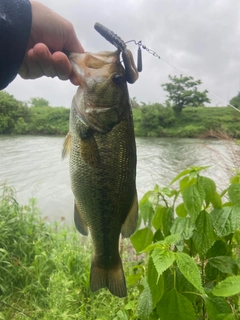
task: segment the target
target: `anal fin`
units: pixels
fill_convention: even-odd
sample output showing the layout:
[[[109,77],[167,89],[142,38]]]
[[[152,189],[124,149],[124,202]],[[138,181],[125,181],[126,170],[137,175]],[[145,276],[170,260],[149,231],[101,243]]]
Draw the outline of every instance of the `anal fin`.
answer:
[[[76,228],[81,234],[87,236],[88,234],[88,228],[82,217],[81,213],[76,201],[75,200],[74,209],[74,220]]]
[[[123,225],[122,226],[121,233],[124,238],[127,238],[131,236],[135,231],[137,226],[138,218],[138,203],[137,192],[136,192],[133,200],[132,205],[125,221]]]

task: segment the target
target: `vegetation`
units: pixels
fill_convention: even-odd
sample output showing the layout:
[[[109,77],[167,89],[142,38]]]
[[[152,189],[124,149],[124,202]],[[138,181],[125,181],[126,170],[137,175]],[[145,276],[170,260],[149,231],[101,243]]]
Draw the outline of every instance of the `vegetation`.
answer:
[[[171,181],[171,186],[178,181],[179,188],[155,186],[154,190],[147,192],[140,202],[140,212],[139,229],[131,238],[135,250],[140,254],[146,253],[146,257],[143,263],[136,266],[134,274],[129,276],[129,280],[133,285],[138,283],[139,294],[137,313],[140,319],[162,319],[166,320],[181,319],[187,320],[202,319],[219,320],[240,319],[240,218],[240,172],[231,178],[229,187],[219,194],[213,180],[199,173],[207,167],[193,167],[183,171]]]
[[[106,290],[102,290],[96,294],[91,293],[89,287],[89,273],[92,248],[90,243],[86,238],[80,237],[75,230],[65,225],[48,225],[42,220],[36,207],[34,198],[26,207],[16,203],[14,191],[6,186],[0,199],[0,319],[8,320],[37,319],[46,320],[83,319],[90,320],[94,319],[105,320],[113,319],[117,320],[122,319],[121,314],[126,312],[129,318],[135,313],[137,306],[137,289],[129,288],[128,298],[122,299],[114,297]],[[126,251],[123,257],[127,275],[132,262],[127,261]],[[128,247],[125,241],[123,248]]]
[[[176,114],[172,105],[169,101],[164,105],[158,103],[146,104],[137,102],[136,98],[132,98],[132,102],[135,131],[136,136],[159,137],[203,137],[228,136],[236,138],[240,138],[240,113],[229,107],[207,107],[199,106],[195,108],[191,106],[185,106],[180,114]],[[1,90],[0,95],[0,134],[33,134],[64,135],[68,132],[69,122],[69,109],[61,107],[50,107],[48,101],[42,98],[31,98],[28,103],[24,103],[15,99],[13,96]]]
[[[64,135],[68,132],[69,114],[69,109],[62,107],[50,107],[48,101],[42,98],[31,98],[29,102],[30,108],[27,104],[17,100],[11,95],[6,92],[2,91],[0,93],[0,134],[60,134]]]
[[[176,115],[179,115],[184,107],[189,106],[196,107],[200,106],[204,106],[204,103],[211,103],[207,95],[207,89],[203,92],[198,91],[197,86],[201,84],[201,80],[194,80],[193,77],[188,77],[180,75],[180,77],[174,76],[169,75],[170,83],[161,84],[164,90],[168,92],[168,97],[169,101],[172,105]]]
[[[140,201],[140,214],[137,231],[130,239],[139,257],[137,257],[128,240],[122,243],[122,255],[128,286],[128,297],[123,299],[115,298],[105,289],[93,294],[89,289],[89,270],[92,248],[91,244],[77,233],[74,229],[59,224],[49,225],[42,220],[36,207],[34,198],[26,207],[18,204],[12,189],[5,187],[0,202],[0,319],[40,319],[47,320],[58,319],[135,320],[182,319],[186,320],[203,319],[218,320],[239,319],[240,311],[240,171],[230,179],[230,184],[226,189],[219,193],[213,180],[200,173],[208,167],[190,167],[174,178],[169,187],[156,186],[153,190],[147,192]]]
[[[240,92],[238,92],[237,96],[233,97],[230,101],[230,104],[239,109],[240,109]]]
[[[220,136],[221,137],[228,136],[236,138],[240,138],[240,113],[237,111],[229,107],[201,107],[195,108],[189,107],[185,107],[180,116],[176,117],[175,116],[172,108],[168,106],[165,107],[159,104],[151,104],[147,106],[145,105],[133,110],[135,132],[136,136],[159,137],[203,138]]]

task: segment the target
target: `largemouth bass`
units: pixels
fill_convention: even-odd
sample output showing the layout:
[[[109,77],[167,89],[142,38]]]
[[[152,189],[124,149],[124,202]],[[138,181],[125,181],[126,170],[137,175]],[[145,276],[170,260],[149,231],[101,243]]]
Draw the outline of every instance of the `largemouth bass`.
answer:
[[[110,52],[73,54],[69,56],[79,83],[79,87],[73,99],[70,114],[70,128],[64,143],[63,158],[69,150],[70,154],[70,171],[71,185],[75,200],[74,217],[76,228],[81,234],[86,235],[90,232],[94,247],[94,255],[91,266],[90,279],[90,287],[93,292],[101,288],[107,287],[113,295],[124,297],[127,293],[125,279],[121,259],[119,253],[119,237],[121,232],[123,237],[129,237],[136,229],[138,214],[138,204],[136,188],[136,150],[132,115],[127,85],[127,81],[133,83],[139,77],[130,51],[126,50],[123,56],[125,68],[120,64],[120,51]]]

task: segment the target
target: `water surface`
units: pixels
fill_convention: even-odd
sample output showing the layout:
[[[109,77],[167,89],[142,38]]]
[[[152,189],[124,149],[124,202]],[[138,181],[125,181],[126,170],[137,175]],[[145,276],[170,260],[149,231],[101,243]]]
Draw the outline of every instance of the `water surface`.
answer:
[[[70,186],[68,160],[62,161],[60,156],[64,137],[32,136],[0,136],[0,184],[6,183],[16,189],[17,193],[17,200],[22,204],[26,204],[29,198],[37,198],[37,202],[44,216],[47,216],[50,221],[58,220],[64,217],[68,223],[72,223],[73,211],[73,197]],[[220,140],[181,139],[171,138],[136,138],[138,159],[137,170],[137,187],[139,199],[148,190],[153,188],[156,183],[165,186],[181,171],[190,166],[202,166],[209,165],[212,167],[203,173],[214,179],[221,188],[226,187],[229,177],[232,168],[239,165],[239,149],[232,143],[228,141]]]

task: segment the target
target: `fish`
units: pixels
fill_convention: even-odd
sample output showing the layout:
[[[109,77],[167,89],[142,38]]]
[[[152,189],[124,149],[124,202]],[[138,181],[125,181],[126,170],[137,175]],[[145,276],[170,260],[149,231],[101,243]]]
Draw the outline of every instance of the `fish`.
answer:
[[[83,235],[91,234],[94,250],[90,272],[90,289],[94,292],[102,288],[107,288],[114,296],[123,297],[127,296],[126,282],[119,250],[120,233],[124,238],[132,236],[136,228],[138,217],[138,202],[136,186],[136,148],[132,112],[127,83],[134,83],[139,76],[130,50],[126,49],[122,53],[118,50],[113,52],[107,51],[96,53],[72,53],[68,56],[79,83],[77,91],[72,101],[70,112],[69,131],[64,141],[62,155],[63,159],[70,153],[69,163],[71,186],[74,197],[74,218],[76,229]],[[124,62],[124,67],[121,62],[121,54]]]

